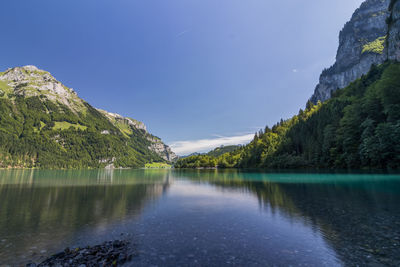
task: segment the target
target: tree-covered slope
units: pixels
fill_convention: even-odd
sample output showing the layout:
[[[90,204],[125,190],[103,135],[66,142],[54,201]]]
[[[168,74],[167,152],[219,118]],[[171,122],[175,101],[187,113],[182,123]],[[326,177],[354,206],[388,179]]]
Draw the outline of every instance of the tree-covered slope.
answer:
[[[249,144],[233,152],[224,154],[218,157],[202,156],[190,157],[177,162],[176,167],[180,168],[191,167],[216,167],[269,168],[363,168],[396,169],[400,168],[400,63],[391,63],[387,62],[377,67],[373,66],[368,74],[363,76],[345,88],[336,91],[328,101],[314,105],[309,101],[305,110],[300,110],[299,114],[285,121],[280,122],[271,128],[267,127],[255,135],[254,140]]]
[[[235,145],[231,145],[227,146],[222,146],[218,147],[207,153],[208,157],[209,156],[217,157],[223,154],[231,152],[239,148],[241,146]]]
[[[22,68],[14,68],[0,74],[0,167],[29,167],[52,168],[83,168],[122,167],[142,167],[148,162],[157,161],[161,162],[165,161],[153,148],[155,137],[150,134],[137,122],[131,124],[117,123],[78,97],[73,90],[63,85],[48,73],[30,65]]]

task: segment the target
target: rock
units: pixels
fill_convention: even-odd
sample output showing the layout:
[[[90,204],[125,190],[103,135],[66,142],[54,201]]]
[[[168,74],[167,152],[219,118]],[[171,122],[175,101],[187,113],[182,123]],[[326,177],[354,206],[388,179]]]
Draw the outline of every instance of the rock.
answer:
[[[390,60],[393,60],[400,61],[400,7],[400,1],[395,1],[392,8],[391,13],[391,20],[389,28],[388,45],[388,56]]]
[[[369,71],[372,64],[378,65],[384,62],[388,57],[387,49],[385,46],[388,30],[388,25],[386,21],[390,14],[389,9],[390,0],[366,0],[354,13],[350,21],[346,23],[339,36],[339,47],[337,52],[335,64],[322,72],[319,82],[311,99],[315,103],[318,101],[324,101],[330,98],[332,92],[339,88],[343,88]],[[389,46],[389,52],[395,54],[400,50],[395,50],[394,44]],[[400,55],[390,57],[395,57],[400,58]],[[389,36],[389,44],[391,38]],[[393,29],[393,32],[398,30]]]
[[[9,87],[12,88],[14,94],[26,97],[39,96],[44,96],[48,99],[56,103],[58,102],[67,106],[76,112],[78,112],[85,108],[84,102],[77,96],[75,91],[65,86],[54,78],[48,71],[41,70],[34,66],[28,65],[29,66],[11,68],[4,72],[0,77],[0,81],[6,82]]]
[[[152,143],[149,149],[155,152],[165,160],[172,162],[176,161],[178,158],[178,156],[172,151],[170,147],[165,144],[161,142],[161,140],[153,138],[154,139],[150,139],[150,140]]]
[[[47,259],[38,265],[29,265],[29,267],[33,267],[58,266],[77,266],[81,267],[92,266],[113,266],[124,263],[131,260],[133,256],[129,249],[129,242],[118,240],[113,241],[107,241],[102,244],[91,247],[87,247],[82,249],[78,248],[71,250],[67,248],[62,252],[56,254]]]
[[[127,258],[126,254],[122,253],[118,256],[118,262],[120,263],[124,263],[127,259]]]

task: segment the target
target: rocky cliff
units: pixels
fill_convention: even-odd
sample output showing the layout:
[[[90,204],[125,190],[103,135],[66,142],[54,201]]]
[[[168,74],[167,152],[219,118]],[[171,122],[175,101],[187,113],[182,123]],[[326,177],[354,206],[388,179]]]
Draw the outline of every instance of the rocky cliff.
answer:
[[[312,102],[324,101],[330,98],[332,91],[345,87],[350,83],[368,72],[372,64],[382,64],[388,57],[387,41],[389,38],[389,50],[390,58],[395,57],[400,57],[395,55],[395,51],[399,51],[391,41],[395,33],[396,29],[400,29],[400,27],[394,27],[393,34],[388,35],[388,26],[387,21],[390,16],[389,6],[391,0],[366,0],[354,13],[350,21],[346,23],[339,36],[339,47],[337,52],[336,61],[333,66],[323,71],[320,77],[320,80],[311,99]],[[393,17],[395,25],[398,23],[398,13]],[[396,10],[400,7],[396,4]],[[395,38],[398,38],[398,33]]]
[[[389,60],[393,60],[400,61],[400,1],[396,0],[392,0],[389,8],[391,12],[390,16],[388,20],[389,29],[388,34],[388,56]]]

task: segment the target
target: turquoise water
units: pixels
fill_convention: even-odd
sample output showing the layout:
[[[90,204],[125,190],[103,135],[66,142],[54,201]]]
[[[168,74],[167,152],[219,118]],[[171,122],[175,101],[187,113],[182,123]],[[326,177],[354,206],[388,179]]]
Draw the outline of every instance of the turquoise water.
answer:
[[[243,266],[290,265],[330,266],[379,264],[400,266],[400,174],[327,174],[305,173],[270,173],[206,170],[199,171],[157,170],[112,170],[66,171],[16,170],[0,172],[0,265],[23,265],[31,261],[38,262],[67,247],[92,245],[115,239],[127,239],[131,241],[136,255],[130,265],[200,265],[204,266],[239,265]]]

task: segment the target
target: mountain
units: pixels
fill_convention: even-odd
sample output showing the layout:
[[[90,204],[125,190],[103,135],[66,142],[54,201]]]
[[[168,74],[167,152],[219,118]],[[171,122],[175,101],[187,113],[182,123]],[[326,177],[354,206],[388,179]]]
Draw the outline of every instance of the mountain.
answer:
[[[206,153],[203,153],[195,152],[185,156],[180,157],[180,159],[186,158],[194,156],[206,155],[208,156],[217,157],[223,154],[234,151],[240,147],[239,145],[234,145],[226,146],[222,145],[222,146],[216,148]]]
[[[312,102],[308,102],[306,109],[301,111],[295,116],[287,120],[279,122],[271,128],[267,127],[258,133],[251,143],[232,152],[215,157],[206,155],[196,156],[179,160],[175,165],[176,168],[218,167],[223,168],[296,168],[375,169],[400,169],[400,62],[387,62],[378,66],[373,66],[368,73],[346,87],[335,91],[330,99],[315,106]]]
[[[330,98],[331,92],[344,87],[368,72],[372,64],[379,65],[388,59],[387,38],[388,40],[388,26],[387,21],[390,16],[389,6],[391,0],[366,0],[354,13],[350,21],[346,23],[339,35],[339,46],[336,57],[336,61],[333,66],[323,71],[320,77],[320,80],[311,99],[312,102],[317,103],[317,101],[324,101]],[[389,55],[393,54],[392,50]]]
[[[241,147],[237,145],[231,145],[229,146],[222,146],[218,147],[211,151],[206,154],[209,156],[217,157],[223,154],[231,152]]]
[[[205,155],[203,153],[195,152],[192,153],[188,155],[178,157],[181,159],[190,157],[194,156]]]
[[[12,68],[0,73],[0,167],[74,168],[133,167],[143,167],[146,163],[156,161],[162,162],[175,160],[177,156],[159,138],[148,133],[144,124],[135,120],[94,108],[79,97],[73,89],[67,87],[53,77],[49,72],[41,70],[34,66]]]
[[[357,9],[352,18],[346,25],[340,34],[340,44],[336,64],[323,72],[315,93],[304,110],[300,110],[298,115],[286,120],[282,120],[271,128],[267,127],[256,135],[251,143],[232,152],[215,157],[203,155],[180,160],[174,165],[178,168],[214,167],[229,168],[288,168],[383,169],[400,169],[400,23],[400,0],[367,0]]]
[[[388,59],[394,61],[400,61],[400,1],[398,0],[391,0],[389,7],[390,12],[391,12],[389,17],[388,20],[388,41],[387,45],[388,49]]]
[[[151,143],[149,149],[157,153],[160,157],[166,161],[170,162],[177,161],[178,157],[171,149],[170,147],[163,143],[161,139],[155,136],[148,133],[147,128],[144,123],[131,118],[125,117],[115,113],[111,113],[100,109],[96,109],[101,113],[108,118],[111,123],[115,126],[127,137],[131,136],[134,130],[140,130],[145,133],[146,139]]]

